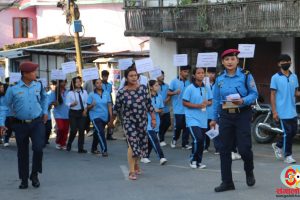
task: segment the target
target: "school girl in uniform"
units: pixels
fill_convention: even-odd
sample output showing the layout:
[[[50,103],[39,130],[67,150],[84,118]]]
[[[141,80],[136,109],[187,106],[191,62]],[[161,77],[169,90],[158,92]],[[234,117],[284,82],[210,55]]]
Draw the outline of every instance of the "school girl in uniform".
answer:
[[[211,105],[212,101],[212,95],[211,91],[203,82],[205,72],[203,68],[195,68],[193,71],[193,78],[194,80],[192,84],[187,87],[183,95],[183,104],[185,107],[185,116],[188,130],[193,139],[192,152],[190,160],[190,167],[194,169],[198,168],[202,169],[206,167],[202,162],[203,149],[204,147],[205,133],[207,126],[207,106]]]

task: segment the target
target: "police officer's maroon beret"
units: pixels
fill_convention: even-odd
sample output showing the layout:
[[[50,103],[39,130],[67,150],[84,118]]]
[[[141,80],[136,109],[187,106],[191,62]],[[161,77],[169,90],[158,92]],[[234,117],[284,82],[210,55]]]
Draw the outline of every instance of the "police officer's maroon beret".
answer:
[[[35,71],[38,67],[39,65],[35,63],[28,61],[24,61],[26,62],[22,62],[19,67],[20,71],[25,72],[31,72]]]
[[[229,49],[225,50],[221,55],[222,60],[224,57],[229,55],[232,56],[236,56],[241,52],[237,49]]]

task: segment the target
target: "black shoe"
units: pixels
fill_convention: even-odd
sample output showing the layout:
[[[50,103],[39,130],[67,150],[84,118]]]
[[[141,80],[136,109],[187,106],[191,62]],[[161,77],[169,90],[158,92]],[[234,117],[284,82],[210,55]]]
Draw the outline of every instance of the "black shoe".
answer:
[[[91,153],[97,155],[101,154],[102,153],[98,150],[91,150]]]
[[[216,193],[217,192],[222,192],[231,190],[235,190],[235,187],[233,182],[231,183],[225,183],[223,182],[219,185],[221,186],[219,186],[214,189]]]
[[[23,181],[22,179],[20,186],[19,184],[19,189],[27,189],[28,187],[28,181],[29,180],[25,179]]]
[[[79,152],[77,153],[87,153],[87,150],[83,149],[81,149],[77,151]]]
[[[246,173],[246,182],[249,187],[250,187],[254,186],[256,181],[254,176],[253,171]]]
[[[108,135],[107,140],[118,140],[112,136],[109,136]]]
[[[103,152],[102,155],[102,157],[108,157],[108,153],[107,152]]]
[[[30,179],[32,182],[32,186],[36,188],[37,188],[41,185],[40,184],[38,177],[38,174],[36,173],[32,173],[30,177]]]
[[[71,151],[71,145],[68,144],[66,148],[66,151]]]

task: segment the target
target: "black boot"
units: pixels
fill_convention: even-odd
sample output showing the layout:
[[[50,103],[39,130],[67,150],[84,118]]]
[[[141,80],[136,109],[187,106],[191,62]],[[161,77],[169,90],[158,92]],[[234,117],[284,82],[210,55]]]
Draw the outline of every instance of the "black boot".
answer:
[[[41,185],[40,184],[38,177],[38,174],[37,173],[33,173],[30,175],[30,179],[32,182],[32,186],[36,188],[37,188]]]
[[[22,179],[21,182],[20,186],[19,184],[19,189],[27,189],[28,187],[28,179]]]
[[[249,172],[246,172],[246,182],[249,187],[254,186],[256,181],[254,176],[253,171]]]
[[[225,183],[223,182],[220,184],[221,185],[215,188],[215,192],[222,192],[231,190],[235,190],[235,187],[233,182],[229,183]]]

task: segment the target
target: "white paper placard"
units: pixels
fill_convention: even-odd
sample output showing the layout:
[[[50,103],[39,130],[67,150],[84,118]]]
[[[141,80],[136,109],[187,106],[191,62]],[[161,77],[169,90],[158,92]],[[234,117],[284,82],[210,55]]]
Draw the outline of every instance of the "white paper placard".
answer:
[[[216,129],[211,129],[205,133],[205,134],[209,136],[210,139],[213,139],[219,135],[219,128],[217,124],[215,128]]]
[[[47,78],[40,78],[36,80],[43,82],[42,83],[43,87],[47,87],[48,85],[48,83]]]
[[[133,59],[131,58],[127,58],[125,59],[119,59],[118,61],[118,65],[120,70],[125,70],[133,64]]]
[[[143,58],[145,59],[136,60],[135,62],[138,75],[139,74],[146,72],[148,72],[154,70],[154,68],[153,63],[151,58]]]
[[[99,75],[98,68],[96,67],[92,68],[83,69],[82,72],[83,80],[86,81],[99,79]]]
[[[62,70],[52,70],[51,73],[51,80],[66,80],[66,75],[64,74]]]
[[[173,62],[174,66],[178,67],[181,66],[186,66],[188,65],[187,54],[175,54],[173,57]]]
[[[9,76],[9,81],[10,85],[12,83],[18,82],[21,78],[21,73],[17,73],[11,72]]]
[[[0,68],[0,77],[5,77],[5,70],[1,65]]]
[[[239,44],[238,47],[238,49],[240,52],[238,56],[240,58],[253,58],[254,56],[255,48],[255,44]]]
[[[217,52],[212,52],[208,53],[198,53],[197,59],[197,63],[196,67],[201,67],[205,68],[210,67],[215,67],[217,66],[218,54]]]
[[[66,74],[72,73],[77,71],[76,64],[76,62],[74,61],[69,61],[71,62],[62,63],[61,65],[63,73]]]
[[[157,78],[158,77],[162,75],[162,72],[160,68],[156,67],[155,69],[149,72],[150,76],[151,81],[152,80],[156,80]]]

